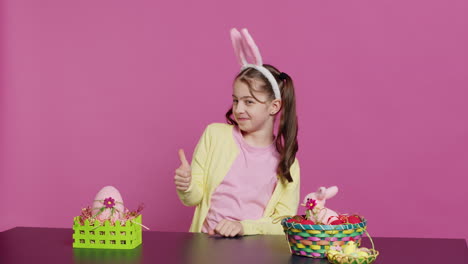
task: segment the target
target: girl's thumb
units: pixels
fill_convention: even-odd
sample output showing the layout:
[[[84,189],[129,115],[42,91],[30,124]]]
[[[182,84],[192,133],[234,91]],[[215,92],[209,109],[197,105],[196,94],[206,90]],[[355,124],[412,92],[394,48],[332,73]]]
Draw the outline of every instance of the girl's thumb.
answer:
[[[190,165],[187,160],[185,156],[184,150],[183,149],[179,149],[178,153],[179,157],[180,160],[182,165],[185,166],[190,167]]]

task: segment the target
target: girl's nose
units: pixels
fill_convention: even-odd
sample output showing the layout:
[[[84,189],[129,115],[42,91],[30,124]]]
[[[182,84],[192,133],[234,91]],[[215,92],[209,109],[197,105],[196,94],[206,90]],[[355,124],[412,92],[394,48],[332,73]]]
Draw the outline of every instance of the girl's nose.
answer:
[[[234,107],[234,112],[239,114],[240,113],[244,113],[245,110],[242,104],[240,103],[239,103],[235,106]]]

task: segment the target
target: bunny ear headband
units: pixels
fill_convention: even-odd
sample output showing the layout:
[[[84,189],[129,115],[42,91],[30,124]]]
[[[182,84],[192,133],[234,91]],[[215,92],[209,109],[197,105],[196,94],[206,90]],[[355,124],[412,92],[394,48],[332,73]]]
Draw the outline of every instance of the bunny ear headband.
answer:
[[[241,66],[241,71],[248,67],[253,68],[257,70],[263,74],[267,78],[271,85],[273,89],[274,93],[276,99],[281,99],[281,96],[278,84],[272,74],[268,69],[264,67],[261,55],[257,46],[251,36],[245,28],[239,32],[236,28],[231,28],[231,38],[233,45],[235,53]],[[285,78],[285,73],[281,73],[280,77],[283,81]]]

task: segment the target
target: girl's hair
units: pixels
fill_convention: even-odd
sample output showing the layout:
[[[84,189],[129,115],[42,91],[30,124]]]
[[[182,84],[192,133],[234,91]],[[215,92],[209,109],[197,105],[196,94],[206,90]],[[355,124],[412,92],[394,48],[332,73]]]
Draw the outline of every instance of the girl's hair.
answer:
[[[277,172],[281,177],[289,182],[293,181],[290,172],[290,167],[294,162],[296,154],[298,150],[297,136],[298,130],[298,123],[296,113],[296,107],[294,87],[292,79],[288,76],[283,80],[279,79],[280,71],[272,65],[264,64],[262,65],[270,71],[278,83],[281,95],[282,105],[280,122],[276,139],[276,148],[280,155],[280,160],[277,168]],[[256,98],[253,92],[254,91],[260,92],[258,90],[254,89],[253,80],[262,80],[265,85],[259,86],[262,91],[268,93],[268,100],[274,100],[275,98],[273,90],[269,81],[265,78],[263,74],[253,68],[246,68],[235,77],[234,82],[238,80],[245,83],[249,88],[250,93],[258,102],[265,103]],[[232,106],[226,113],[227,124],[238,126],[237,122],[232,117],[233,111]]]

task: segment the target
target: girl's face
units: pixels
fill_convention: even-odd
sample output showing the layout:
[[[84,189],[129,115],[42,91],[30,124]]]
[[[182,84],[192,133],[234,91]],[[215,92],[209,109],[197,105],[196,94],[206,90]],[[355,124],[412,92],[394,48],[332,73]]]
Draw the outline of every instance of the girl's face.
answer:
[[[256,100],[250,93],[249,88],[246,83],[236,80],[234,84],[233,93],[233,113],[235,121],[238,123],[240,129],[245,132],[253,132],[265,129],[271,129],[274,121],[274,116],[280,109],[281,104],[279,100],[268,100],[268,94],[265,92],[258,92],[254,91],[255,96],[261,101],[267,103],[262,103]]]

